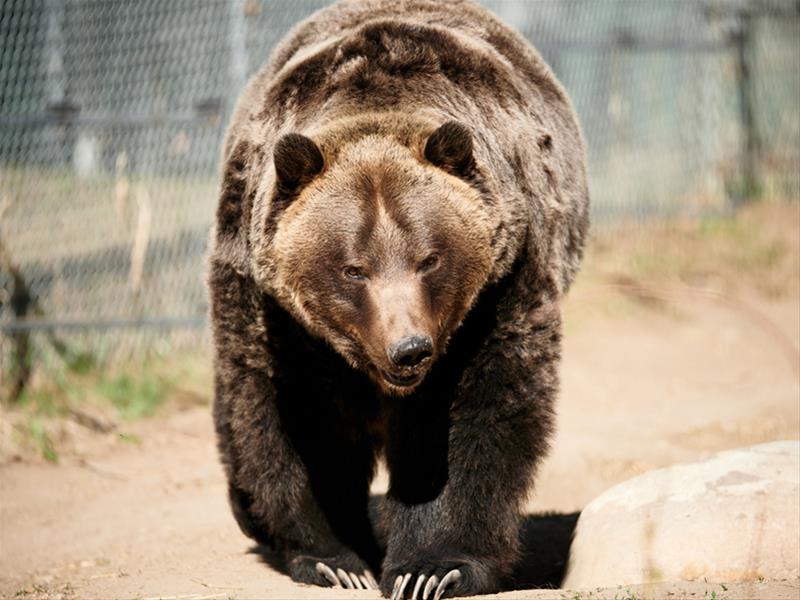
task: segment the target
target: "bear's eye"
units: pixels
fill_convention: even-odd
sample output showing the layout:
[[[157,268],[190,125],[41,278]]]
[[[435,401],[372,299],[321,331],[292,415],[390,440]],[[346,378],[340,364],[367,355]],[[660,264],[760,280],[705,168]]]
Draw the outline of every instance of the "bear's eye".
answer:
[[[362,280],[366,278],[364,271],[360,267],[352,266],[346,266],[343,270],[343,274],[346,278],[358,280]]]
[[[439,256],[436,254],[431,254],[420,263],[418,267],[418,272],[426,272],[432,270],[438,266],[439,262]]]

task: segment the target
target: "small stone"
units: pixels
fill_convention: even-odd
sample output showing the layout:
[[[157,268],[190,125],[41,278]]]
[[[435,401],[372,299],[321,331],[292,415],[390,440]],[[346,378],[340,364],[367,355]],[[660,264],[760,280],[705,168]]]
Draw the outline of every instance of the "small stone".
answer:
[[[800,442],[786,440],[720,453],[706,460],[650,471],[611,488],[589,503],[580,516],[570,554],[570,561],[563,587],[571,589],[683,580],[704,580],[710,582],[736,582],[766,579],[797,579],[800,575]]]

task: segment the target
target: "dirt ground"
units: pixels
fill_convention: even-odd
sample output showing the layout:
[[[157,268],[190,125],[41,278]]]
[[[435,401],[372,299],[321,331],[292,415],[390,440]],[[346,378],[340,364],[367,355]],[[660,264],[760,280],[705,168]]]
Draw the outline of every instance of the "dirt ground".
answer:
[[[628,280],[589,279],[577,287],[565,306],[566,324],[558,432],[528,505],[530,512],[553,511],[572,514],[613,484],[653,468],[704,457],[716,451],[768,441],[800,438],[800,313],[796,288],[772,298],[764,294],[725,296],[682,285],[641,286]],[[166,411],[168,416],[128,423],[125,432],[139,443],[120,443],[118,431],[87,434],[55,464],[27,457],[11,447],[7,429],[0,434],[0,535],[0,597],[156,598],[194,600],[236,598],[378,598],[377,592],[301,587],[266,565],[238,529],[227,506],[224,477],[216,453],[208,405]],[[562,590],[511,591],[497,598],[636,598],[656,596],[674,598],[799,598],[800,581],[726,583],[693,581],[575,592]],[[374,489],[386,486],[382,475]]]

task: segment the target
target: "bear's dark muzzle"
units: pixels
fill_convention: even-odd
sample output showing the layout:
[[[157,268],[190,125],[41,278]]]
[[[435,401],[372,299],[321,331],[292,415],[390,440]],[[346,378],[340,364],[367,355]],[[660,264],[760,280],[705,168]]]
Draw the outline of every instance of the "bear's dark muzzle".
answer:
[[[413,335],[405,338],[389,346],[387,353],[392,364],[400,368],[412,368],[418,366],[426,359],[431,357],[433,353],[433,344],[431,338],[427,336]]]

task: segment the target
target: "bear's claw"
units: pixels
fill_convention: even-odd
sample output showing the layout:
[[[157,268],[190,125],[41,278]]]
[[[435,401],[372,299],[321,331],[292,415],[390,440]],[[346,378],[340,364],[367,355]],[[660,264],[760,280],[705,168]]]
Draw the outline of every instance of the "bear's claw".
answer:
[[[410,600],[429,600],[431,593],[435,590],[431,600],[439,600],[443,597],[446,590],[449,585],[457,582],[462,578],[461,572],[457,569],[453,569],[446,573],[440,581],[436,575],[432,575],[428,578],[427,574],[420,574],[417,578]],[[390,600],[403,600],[405,591],[412,576],[411,572],[404,575],[396,577]],[[427,577],[427,582],[421,596],[419,594]]]
[[[362,576],[360,576],[362,581],[368,589],[379,589],[379,585],[370,570],[366,570]]]
[[[317,572],[324,576],[327,581],[334,587],[343,587],[347,589],[378,589],[378,584],[371,572],[369,570],[365,570],[362,576],[352,572],[348,573],[340,568],[335,571],[323,562],[317,562],[315,566]]]

